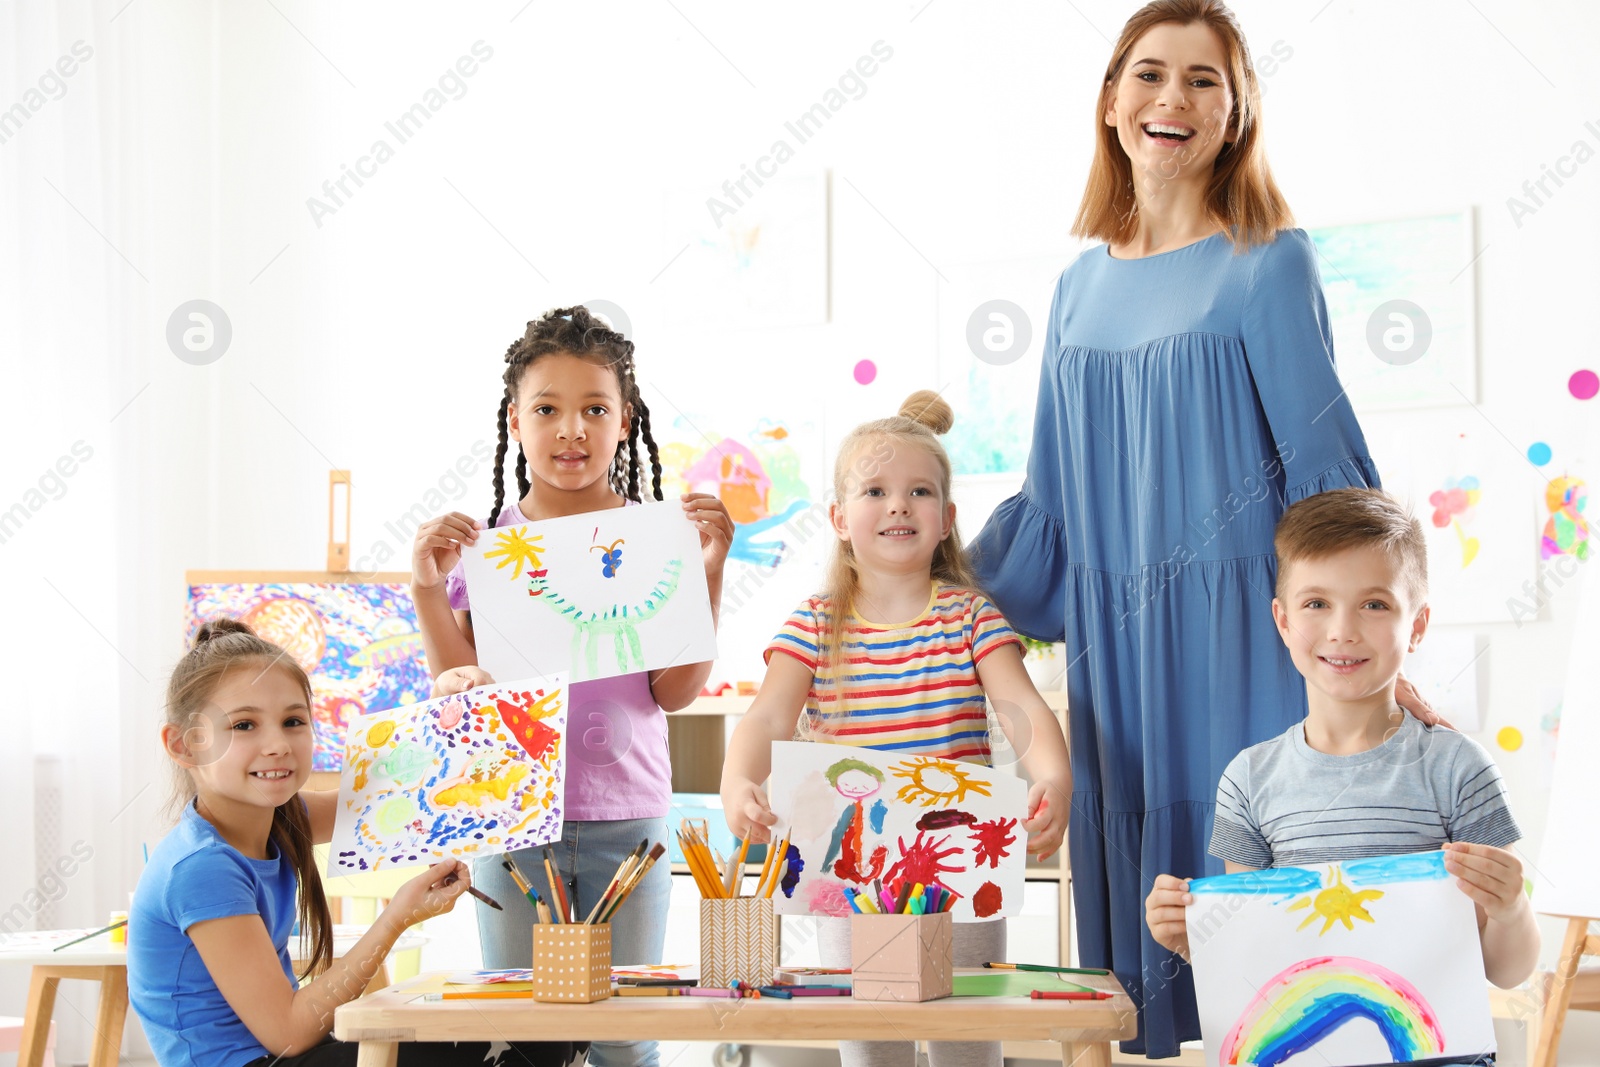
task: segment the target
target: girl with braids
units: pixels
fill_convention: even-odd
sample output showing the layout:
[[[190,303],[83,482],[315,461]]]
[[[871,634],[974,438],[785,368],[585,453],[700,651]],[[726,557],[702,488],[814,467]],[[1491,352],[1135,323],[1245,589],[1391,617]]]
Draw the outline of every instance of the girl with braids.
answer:
[[[499,434],[490,525],[521,523],[641,503],[648,455],[649,495],[659,501],[661,466],[635,372],[634,345],[581,305],[546,312],[505,352],[504,392],[497,406]],[[573,684],[570,688],[565,828],[556,853],[571,896],[585,910],[600,897],[620,863],[642,840],[665,841],[672,780],[664,712],[681,709],[696,699],[710,674],[709,662]],[[485,522],[455,511],[420,526],[414,544],[412,590],[437,693],[457,692],[492,681],[477,663],[467,591],[460,564],[462,545],[474,545]],[[668,865],[657,863],[612,922],[612,958],[620,963],[659,963],[663,947],[670,882]],[[720,499],[691,492],[682,497],[683,512],[699,531],[714,620],[719,606],[724,564],[734,525]],[[532,950],[526,914],[477,909],[484,966],[491,968],[530,967]],[[589,1060],[600,1067],[652,1067],[658,1060],[655,1043],[594,1043]],[[498,856],[478,862],[475,878],[485,891],[503,901],[521,898]],[[506,503],[503,470],[513,440],[519,498]],[[524,869],[539,869],[543,858],[537,851],[511,854]]]
[[[807,600],[789,618],[766,650],[767,674],[757,696],[729,741],[721,788],[725,819],[736,837],[770,842],[775,819],[761,785],[771,773],[771,742],[801,739],[894,750],[896,754],[991,764],[986,698],[1002,710],[998,721],[1032,781],[1021,827],[1030,835],[1027,850],[1045,859],[1061,847],[1073,782],[1062,728],[1026,674],[1016,633],[976,586],[956,527],[949,458],[937,438],[953,424],[950,406],[930,391],[909,396],[897,416],[863,424],[845,438],[836,460],[830,518],[838,539],[823,593]],[[961,922],[955,927],[954,964],[967,967],[1006,957],[1004,919]],[[843,1067],[913,1067],[915,1042],[839,1042]],[[935,1067],[1001,1067],[999,1042],[931,1042],[929,1059]],[[839,896],[837,917],[819,918],[823,965],[850,966],[849,908]],[[842,880],[870,886],[881,860],[875,854],[862,868],[855,857],[832,868]],[[846,833],[846,850],[860,850],[859,826]],[[874,788],[865,780],[851,791]]]
[[[336,961],[332,957],[332,923],[311,847],[332,839],[337,791],[298,793],[312,766],[309,680],[293,658],[237,621],[223,618],[202,624],[169,681],[162,745],[174,762],[182,813],[177,826],[152,852],[132,900],[128,956],[129,998],[162,1067],[355,1067],[358,1047],[330,1038],[335,1008],[360,996],[400,934],[410,925],[450,910],[470,883],[469,871],[459,860],[445,860],[405,883],[357,945]],[[480,1042],[403,1045],[401,1064],[554,1066],[575,1060],[581,1045],[527,1043],[495,1047]],[[297,918],[310,954],[304,975],[293,974],[287,945]]]

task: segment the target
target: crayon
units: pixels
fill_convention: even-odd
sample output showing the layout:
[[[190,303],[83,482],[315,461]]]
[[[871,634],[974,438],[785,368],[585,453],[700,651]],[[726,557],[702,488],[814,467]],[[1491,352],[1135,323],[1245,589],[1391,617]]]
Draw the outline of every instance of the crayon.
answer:
[[[1090,1000],[1094,1001],[1110,999],[1116,995],[1110,992],[1093,990],[1087,991],[1072,991],[1040,990],[1034,989],[1030,994],[1031,999],[1040,1000]]]

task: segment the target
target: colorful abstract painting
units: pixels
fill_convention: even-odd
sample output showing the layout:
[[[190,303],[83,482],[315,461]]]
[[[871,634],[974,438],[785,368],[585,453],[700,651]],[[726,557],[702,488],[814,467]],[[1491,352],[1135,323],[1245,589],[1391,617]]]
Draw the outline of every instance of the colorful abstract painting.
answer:
[[[778,567],[793,551],[782,527],[811,505],[813,495],[801,475],[802,461],[787,425],[763,419],[743,440],[727,437],[703,436],[679,425],[676,419],[668,433],[675,438],[663,441],[660,450],[664,492],[669,498],[690,491],[710,493],[722,500],[736,526],[728,560],[770,570]]]
[[[925,885],[934,880],[962,895],[952,911],[957,922],[1019,913],[1025,880],[1026,836],[1020,825],[1026,816],[1027,784],[1021,779],[1000,769],[934,757],[827,743],[779,742],[773,745],[769,800],[779,822],[776,832],[790,834],[787,870],[774,897],[778,914],[851,914],[842,889],[904,879]]]
[[[449,857],[468,859],[548,843],[561,837],[564,803],[564,753],[567,712],[565,680],[557,675],[537,680],[487,686],[456,695],[361,716],[349,724],[330,862],[330,874],[434,863]]]
[[[1190,881],[1196,902],[1188,908],[1188,931],[1207,1065],[1308,1066],[1404,1063],[1493,1052],[1495,1042],[1474,906],[1446,872],[1441,852],[1350,861],[1318,869],[1288,867]]]
[[[313,694],[314,771],[340,770],[347,723],[369,711],[384,710],[426,699],[432,688],[411,596],[406,585],[350,582],[190,582],[185,614],[186,634],[192,634],[203,621],[221,616],[243,620],[264,638],[283,647],[309,675]]]
[[[479,665],[497,679],[560,673],[577,682],[716,659],[716,642],[699,534],[676,501],[612,509],[489,530],[462,553]]]

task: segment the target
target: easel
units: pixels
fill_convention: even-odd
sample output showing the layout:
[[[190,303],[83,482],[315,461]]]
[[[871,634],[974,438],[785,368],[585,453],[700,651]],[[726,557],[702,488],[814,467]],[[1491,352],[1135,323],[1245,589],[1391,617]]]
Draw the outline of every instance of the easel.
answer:
[[[1589,918],[1568,917],[1568,924],[1559,958],[1539,1015],[1537,1041],[1530,1056],[1530,1067],[1554,1067],[1568,1008],[1593,1010],[1600,1009],[1600,974],[1579,975],[1579,967],[1583,956],[1600,956],[1600,936],[1589,934]]]

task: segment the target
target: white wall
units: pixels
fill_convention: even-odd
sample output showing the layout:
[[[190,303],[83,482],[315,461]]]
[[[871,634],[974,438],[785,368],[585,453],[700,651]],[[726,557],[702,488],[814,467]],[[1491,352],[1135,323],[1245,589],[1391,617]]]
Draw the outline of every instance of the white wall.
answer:
[[[404,569],[409,545],[387,528],[443,481],[477,440],[493,441],[500,355],[526,319],[562,302],[602,298],[622,305],[658,420],[722,398],[816,425],[818,442],[936,382],[935,300],[940,266],[1060,255],[1087,166],[1095,88],[1115,32],[1134,5],[1083,0],[985,6],[922,0],[754,11],[746,5],[65,3],[53,18],[7,4],[15,76],[0,80],[0,106],[75,39],[97,54],[62,102],[42,111],[0,153],[36,229],[49,222],[7,286],[7,506],[78,437],[93,439],[96,460],[4,550],[19,593],[8,647],[18,666],[56,664],[52,678],[24,683],[30,709],[61,709],[84,726],[58,744],[84,784],[74,825],[95,844],[92,893],[74,889],[57,921],[88,925],[123,898],[137,876],[139,840],[156,840],[165,781],[153,736],[162,680],[180,649],[185,568],[320,568],[325,528],[325,470],[355,471],[354,556]],[[1537,437],[1583,451],[1594,412],[1559,407],[1567,373],[1597,359],[1585,323],[1599,279],[1600,162],[1584,166],[1533,215],[1514,222],[1505,201],[1581,139],[1600,147],[1600,89],[1592,76],[1600,11],[1583,2],[1240,2],[1236,8],[1258,54],[1290,53],[1265,80],[1266,141],[1277,176],[1304,225],[1478,207],[1482,417],[1520,447]],[[853,100],[785,166],[832,172],[832,318],[825,326],[751,331],[667,313],[667,189],[714,193],[880,41],[894,50]],[[1576,607],[1557,591],[1539,622],[1475,628],[1490,637],[1487,730],[1480,737],[1502,764],[1519,818],[1535,846],[1545,821],[1537,694],[1561,673]],[[454,99],[319,226],[306,206],[479,41],[493,51]],[[204,297],[222,305],[233,341],[214,365],[182,364],[163,329],[173,308]],[[777,581],[761,607],[734,614],[724,628],[757,645],[777,622],[772,612],[805,591]],[[1568,1028],[1568,1061],[1600,1051],[1595,1028]],[[1492,748],[1501,724],[1518,724],[1531,743],[1516,754]],[[449,504],[486,512],[487,470]],[[37,746],[49,720],[7,712]],[[98,139],[87,156],[60,131],[76,123]],[[850,367],[872,357],[876,382],[858,386]],[[1404,425],[1405,415],[1372,417],[1369,426]]]

